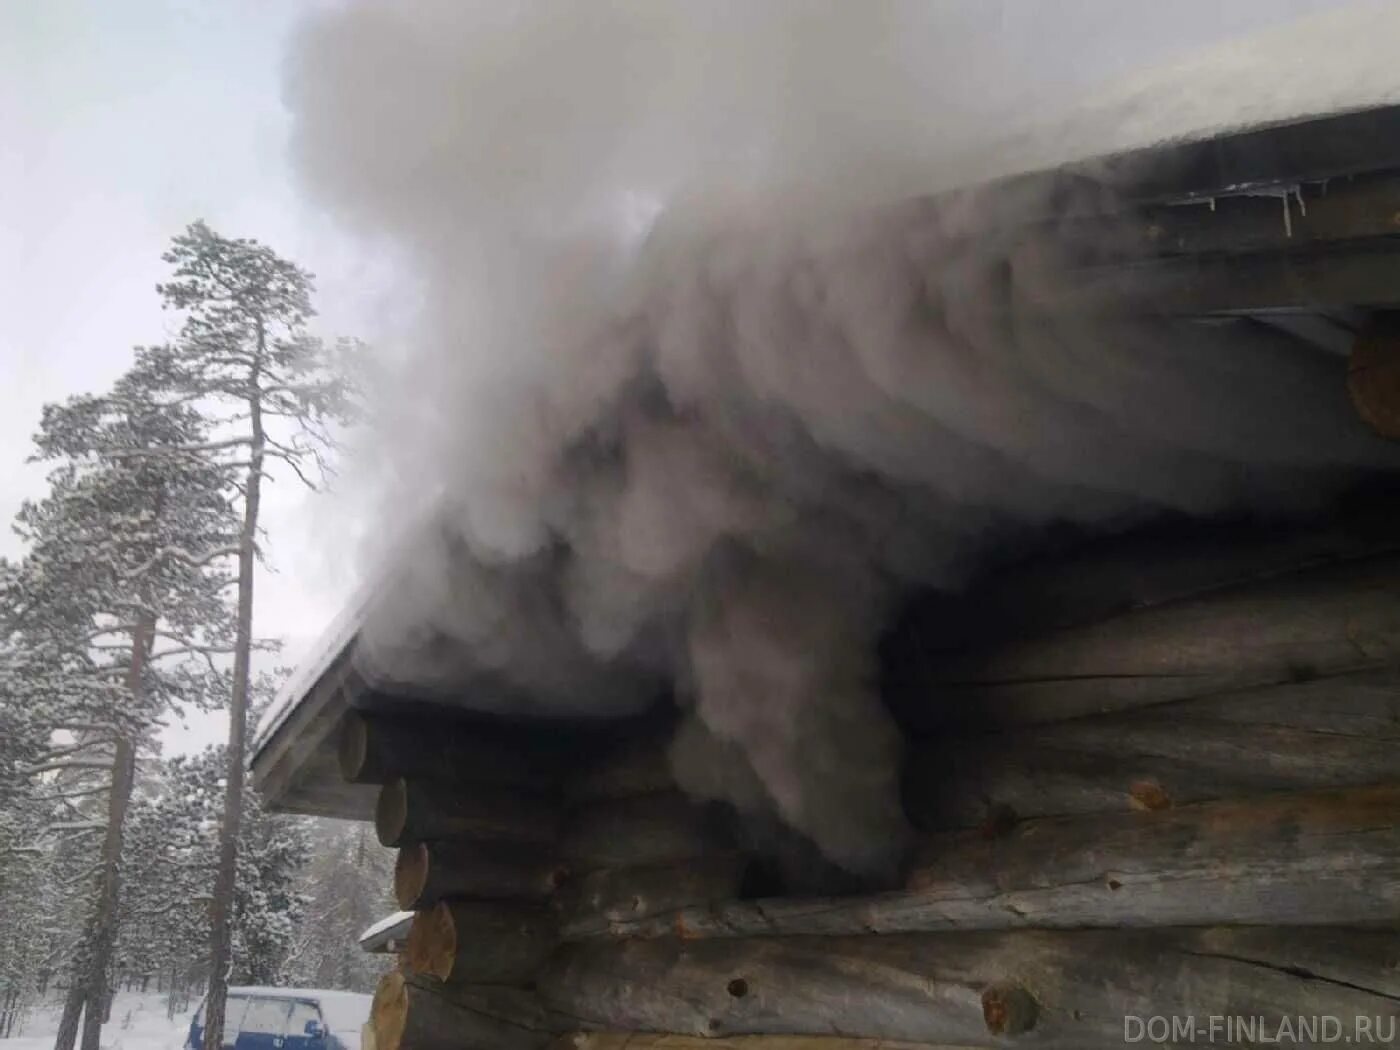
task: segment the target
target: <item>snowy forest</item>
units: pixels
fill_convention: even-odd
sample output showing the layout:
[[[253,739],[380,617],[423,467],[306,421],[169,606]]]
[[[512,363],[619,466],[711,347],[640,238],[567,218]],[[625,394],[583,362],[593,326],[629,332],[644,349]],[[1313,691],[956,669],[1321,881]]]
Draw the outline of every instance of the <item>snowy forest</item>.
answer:
[[[114,993],[129,989],[162,995],[172,1018],[208,996],[211,1030],[228,984],[295,984],[369,991],[382,966],[351,948],[359,931],[387,912],[388,855],[364,826],[271,814],[243,781],[249,738],[286,671],[277,668],[277,640],[256,635],[254,568],[270,542],[258,520],[262,487],[269,480],[318,488],[329,482],[338,438],[355,417],[357,343],[315,338],[312,276],[256,241],[225,238],[197,222],[174,239],[164,257],[170,277],[155,290],[177,333],[168,344],[134,348],[129,367],[110,387],[44,406],[28,455],[45,473],[45,492],[24,504],[14,523],[23,554],[0,563],[0,1036],[16,1035],[35,1009],[58,1014],[56,1050],[96,1050]],[[227,713],[228,743],[187,754],[162,754],[162,727],[192,710]]]

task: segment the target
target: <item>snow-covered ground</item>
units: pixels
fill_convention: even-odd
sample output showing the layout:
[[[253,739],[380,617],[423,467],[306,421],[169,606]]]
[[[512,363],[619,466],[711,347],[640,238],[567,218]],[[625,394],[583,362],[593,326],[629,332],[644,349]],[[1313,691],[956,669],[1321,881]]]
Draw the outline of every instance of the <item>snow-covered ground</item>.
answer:
[[[102,1028],[101,1043],[104,1050],[180,1050],[186,1037],[193,1008],[178,1014],[173,1018],[168,1017],[165,996],[157,993],[118,993],[115,998],[109,1022]],[[52,1050],[62,1002],[46,1000],[30,1011],[17,1037],[0,1040],[0,1050]]]

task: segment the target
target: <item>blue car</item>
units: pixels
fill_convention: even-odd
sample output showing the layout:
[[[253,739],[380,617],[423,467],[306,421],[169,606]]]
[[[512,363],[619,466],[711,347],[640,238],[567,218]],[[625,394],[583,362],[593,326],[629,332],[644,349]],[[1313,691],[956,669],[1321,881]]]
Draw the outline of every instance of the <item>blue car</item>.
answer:
[[[232,1050],[360,1050],[361,1031],[369,1015],[371,996],[332,990],[236,986],[228,989],[223,1046]],[[203,1050],[204,1008],[202,1003],[191,1022],[185,1050]]]

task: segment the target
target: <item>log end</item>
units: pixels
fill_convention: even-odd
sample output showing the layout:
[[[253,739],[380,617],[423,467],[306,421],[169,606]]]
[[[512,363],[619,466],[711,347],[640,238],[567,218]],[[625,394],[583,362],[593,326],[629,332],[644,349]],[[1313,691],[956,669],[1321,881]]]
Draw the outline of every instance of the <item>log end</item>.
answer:
[[[370,1026],[373,1032],[373,1043],[375,1050],[399,1050],[407,1022],[408,1005],[406,981],[402,973],[395,970],[385,974],[376,988],[371,1004]]]
[[[402,844],[406,836],[409,802],[407,781],[401,777],[382,786],[377,799],[374,820],[377,837],[383,846],[394,847]]]
[[[363,783],[370,782],[368,778],[369,733],[367,723],[362,716],[354,712],[347,712],[342,718],[338,748],[338,760],[341,774],[344,780],[351,783]]]
[[[427,846],[421,842],[401,848],[396,861],[394,875],[394,890],[396,901],[402,910],[413,910],[422,896],[426,887],[430,862]]]
[[[410,971],[416,973],[428,973],[434,949],[435,931],[433,927],[433,912],[429,911],[416,911],[405,942],[402,961],[404,966]]]
[[[454,917],[451,909],[446,902],[440,902],[430,911],[432,936],[425,971],[443,981],[449,980],[452,976],[458,952],[458,934]]]
[[[1363,420],[1382,436],[1400,440],[1400,320],[1389,315],[1373,323],[1357,337],[1349,360],[1347,386],[1354,407]]]

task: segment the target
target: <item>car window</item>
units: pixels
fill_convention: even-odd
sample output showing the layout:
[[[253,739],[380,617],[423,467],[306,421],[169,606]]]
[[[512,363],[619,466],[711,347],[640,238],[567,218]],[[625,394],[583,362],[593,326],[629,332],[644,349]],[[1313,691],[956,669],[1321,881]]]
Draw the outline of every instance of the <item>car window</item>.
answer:
[[[224,1037],[224,1045],[231,1046],[234,1042],[239,1032],[244,1012],[247,1006],[247,998],[239,996],[229,996],[226,1001]],[[201,1002],[193,1018],[193,1023],[196,1027],[203,1028],[205,1024],[206,1003]]]
[[[314,1021],[321,1025],[321,1015],[317,1006],[313,1003],[301,1001],[294,1001],[291,1006],[290,1016],[287,1025],[287,1033],[292,1036],[304,1036],[306,1032],[306,1026],[308,1022]]]
[[[282,1036],[287,1032],[287,1020],[290,1004],[287,999],[259,998],[250,998],[239,1029],[239,1034],[248,1034]]]
[[[226,1000],[225,1019],[225,1043],[232,1043],[240,1030],[241,1025],[248,1003],[247,997],[231,996]]]

